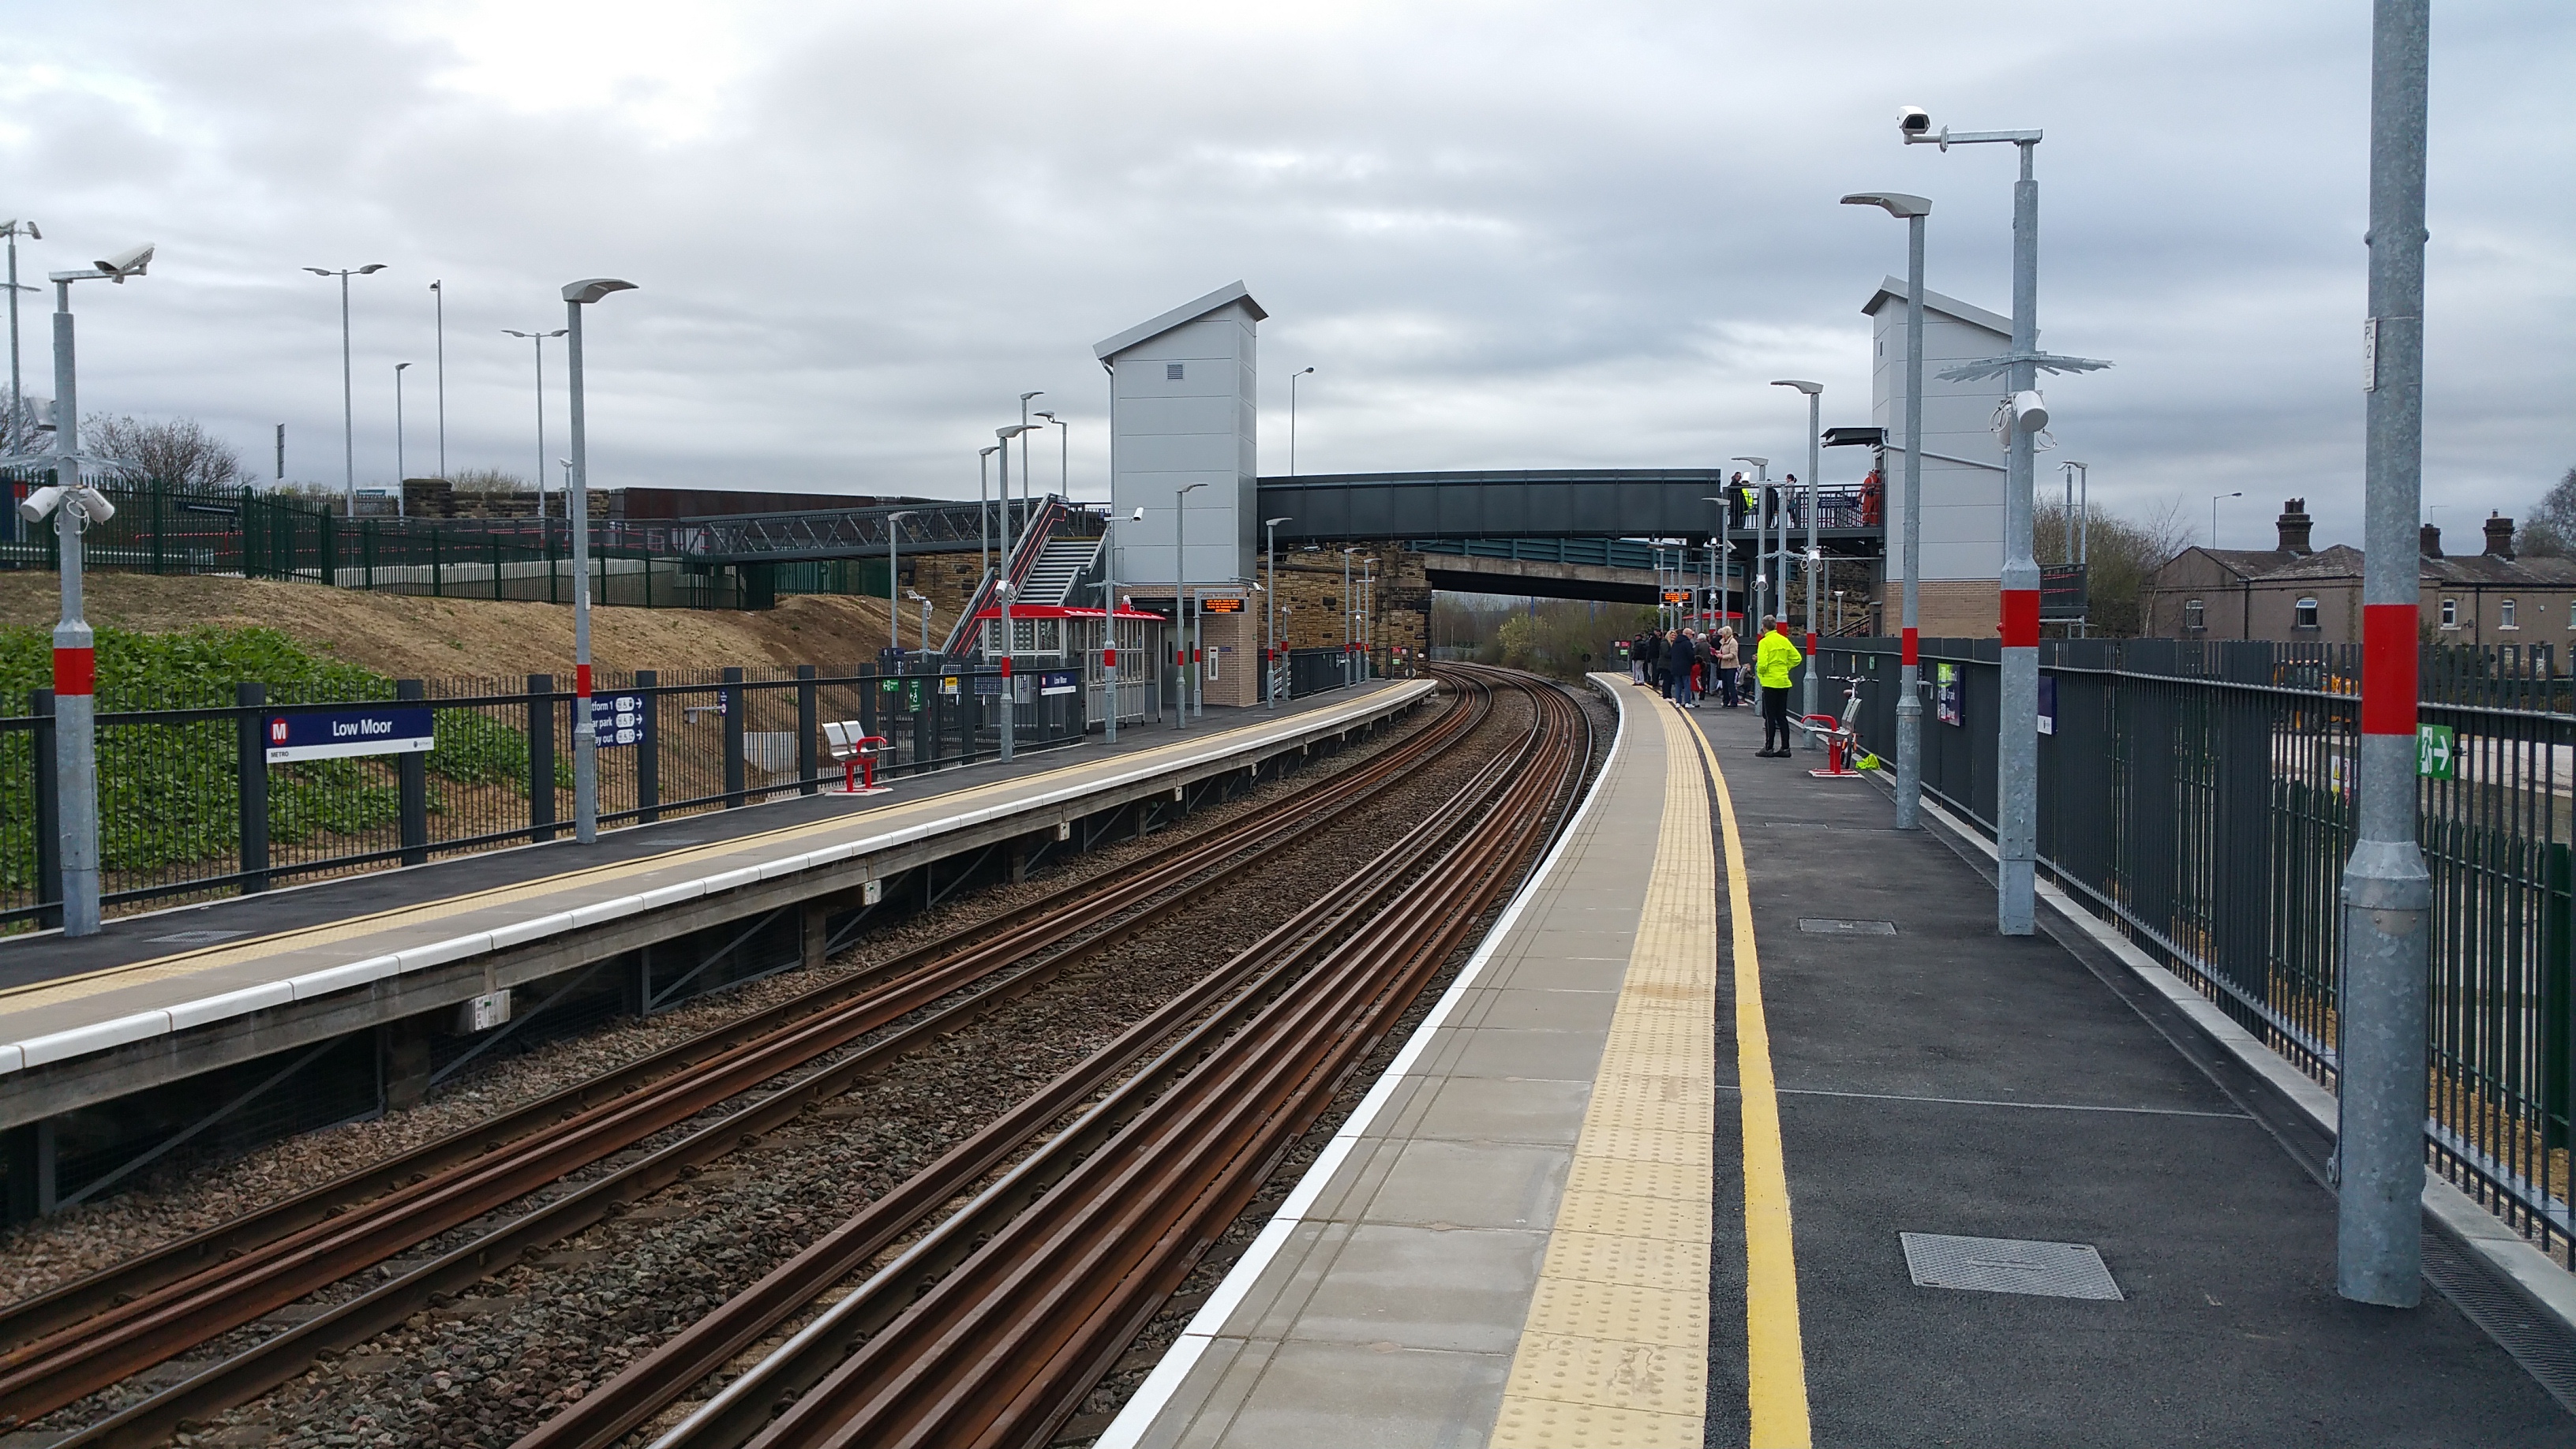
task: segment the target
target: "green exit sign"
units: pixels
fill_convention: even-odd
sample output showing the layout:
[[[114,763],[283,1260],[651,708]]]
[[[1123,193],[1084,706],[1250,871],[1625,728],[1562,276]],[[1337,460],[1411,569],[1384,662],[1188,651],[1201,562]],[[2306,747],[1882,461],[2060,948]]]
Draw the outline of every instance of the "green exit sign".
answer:
[[[2425,778],[2456,779],[2455,733],[2451,726],[2424,724],[2418,727],[2418,775]]]

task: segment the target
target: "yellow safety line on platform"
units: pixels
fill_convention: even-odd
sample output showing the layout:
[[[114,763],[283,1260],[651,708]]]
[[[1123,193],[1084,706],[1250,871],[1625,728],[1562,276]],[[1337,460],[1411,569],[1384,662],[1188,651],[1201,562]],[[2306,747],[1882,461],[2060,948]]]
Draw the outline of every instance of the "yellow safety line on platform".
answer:
[[[1717,926],[1708,792],[1683,737],[1696,732],[1669,711],[1660,711],[1667,781],[1656,855],[1593,1092],[1492,1437],[1492,1446],[1666,1446],[1700,1449],[1705,1431],[1713,1181]]]
[[[185,951],[0,990],[0,1014],[30,1010],[155,981],[184,976],[302,948],[336,943],[549,895],[579,883],[609,881],[777,847],[850,829],[855,824],[892,828],[902,812],[935,807],[953,814],[971,810],[984,799],[1036,781],[1049,784],[1089,773],[1116,773],[1147,765],[1158,755],[1203,749],[1232,735],[1270,727],[1264,722],[1185,739],[1132,754],[1076,763],[1038,776],[996,780],[920,800],[891,800],[837,817],[670,850],[622,862],[582,867],[537,879],[239,941]]]
[[[1684,724],[1705,761],[1714,789],[1725,852],[1733,947],[1747,1259],[1746,1305],[1750,1442],[1755,1449],[1809,1449],[1811,1432],[1797,1287],[1792,1220],[1745,857],[1730,794],[1713,747],[1696,725]]]

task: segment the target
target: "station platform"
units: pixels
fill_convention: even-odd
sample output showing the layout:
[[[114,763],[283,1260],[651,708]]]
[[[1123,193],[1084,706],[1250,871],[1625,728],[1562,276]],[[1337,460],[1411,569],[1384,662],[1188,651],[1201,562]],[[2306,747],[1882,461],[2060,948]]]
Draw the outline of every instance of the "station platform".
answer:
[[[1166,727],[902,780],[888,794],[802,796],[606,833],[587,850],[564,839],[111,921],[100,934],[72,942],[50,932],[0,944],[0,1128],[15,1125],[539,980],[692,932],[799,911],[812,954],[819,956],[826,922],[875,904],[895,875],[992,847],[1083,849],[1082,826],[1130,806],[1175,815],[1316,747],[1374,729],[1430,697],[1432,680],[1382,681],[1265,710],[1215,711],[1187,732]]]
[[[1593,679],[1621,708],[1618,743],[1576,819],[1440,1002],[1097,1444],[1105,1449],[1526,1445],[2563,1445],[2576,1441],[2565,1363],[2551,1364],[2544,1303],[2569,1277],[2444,1185],[2427,1190],[2428,1254],[2477,1317],[2434,1292],[2412,1311],[2356,1306],[2334,1294],[2334,1200],[2322,1181],[2314,1103],[2250,1053],[2268,1053],[2160,969],[2120,959],[2109,933],[2061,915],[2038,937],[1999,938],[1974,842],[1941,830],[1897,834],[1883,786],[1809,777],[1817,758],[1761,759],[1753,712],[1679,711],[1619,676]]]

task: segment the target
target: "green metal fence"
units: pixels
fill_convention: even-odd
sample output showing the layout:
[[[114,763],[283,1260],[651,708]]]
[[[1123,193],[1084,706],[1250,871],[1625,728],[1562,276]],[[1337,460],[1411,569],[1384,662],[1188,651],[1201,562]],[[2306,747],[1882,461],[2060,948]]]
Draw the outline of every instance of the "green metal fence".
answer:
[[[2339,882],[2354,834],[2359,654],[2355,647],[2141,640],[2043,642],[2039,855],[2055,879],[2321,1083],[2334,1083],[2341,960]],[[2454,732],[2454,774],[2420,782],[2421,842],[2434,883],[2428,1149],[2437,1167],[2556,1253],[2570,1248],[2570,1106],[2576,1098],[2576,1000],[2570,982],[2576,939],[2571,803],[2576,801],[2576,699],[2551,647],[2425,647],[2421,720]],[[1989,834],[1994,822],[1999,649],[1993,641],[1926,640],[1923,775],[1927,795]],[[1862,743],[1882,757],[1893,756],[1897,642],[1879,638],[1820,649],[1820,707],[1840,711],[1845,678],[1860,679]]]

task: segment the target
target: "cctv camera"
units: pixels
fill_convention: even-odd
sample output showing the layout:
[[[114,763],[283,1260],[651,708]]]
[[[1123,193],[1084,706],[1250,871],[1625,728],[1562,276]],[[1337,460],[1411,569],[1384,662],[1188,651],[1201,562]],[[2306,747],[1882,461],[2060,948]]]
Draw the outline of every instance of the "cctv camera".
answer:
[[[93,263],[97,268],[109,274],[110,279],[120,284],[129,277],[144,275],[155,253],[156,244],[142,244]]]
[[[1900,108],[1898,121],[1901,133],[1908,136],[1918,136],[1927,134],[1931,126],[1931,118],[1926,110],[1918,106],[1907,105]]]
[[[2013,395],[2012,407],[2016,422],[2024,431],[2035,434],[2047,428],[2051,418],[2043,397],[2038,391],[2025,391]]]
[[[90,524],[103,524],[112,519],[116,511],[114,505],[95,487],[84,485],[70,491],[68,501],[78,512],[84,522]]]
[[[34,490],[18,504],[18,509],[24,519],[31,523],[40,521],[49,515],[59,503],[64,492],[64,488],[49,485]]]

